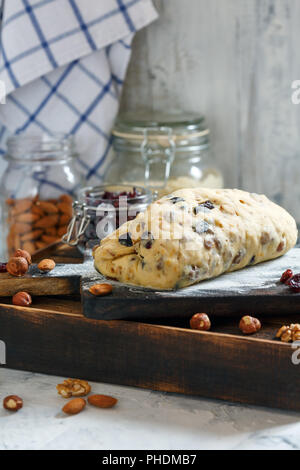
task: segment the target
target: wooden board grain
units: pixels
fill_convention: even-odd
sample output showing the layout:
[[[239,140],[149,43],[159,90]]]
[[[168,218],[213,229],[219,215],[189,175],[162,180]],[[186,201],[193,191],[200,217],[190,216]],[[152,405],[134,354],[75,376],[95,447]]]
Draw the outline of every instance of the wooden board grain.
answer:
[[[261,333],[255,337],[242,337],[238,329],[236,319],[213,319],[213,331],[208,333],[189,330],[184,319],[176,326],[151,324],[121,321],[97,321],[84,318],[74,300],[61,299],[61,311],[49,304],[46,298],[36,299],[35,308],[24,309],[4,303],[0,304],[0,339],[5,342],[7,350],[7,367],[68,377],[78,377],[90,380],[134,386],[156,390],[196,395],[243,403],[300,411],[300,398],[299,393],[300,381],[299,366],[293,365],[291,359],[294,351],[291,346],[274,340],[274,335],[277,329],[287,319],[266,319]],[[289,317],[289,321],[297,321],[300,317]]]
[[[193,286],[175,291],[160,291],[125,285],[112,280],[108,280],[94,270],[92,258],[86,254],[85,263],[80,262],[80,258],[76,258],[77,264],[57,264],[56,268],[49,274],[41,274],[35,265],[31,266],[28,274],[21,278],[14,278],[8,274],[0,274],[0,296],[11,296],[19,291],[26,291],[33,295],[82,295],[83,314],[89,318],[104,320],[131,319],[142,321],[149,319],[172,318],[190,318],[194,313],[203,311],[215,316],[226,316],[247,314],[268,315],[278,315],[286,313],[297,314],[300,310],[300,294],[295,294],[286,286],[279,282],[282,273],[287,267],[291,267],[296,272],[300,272],[300,248],[296,248],[279,259],[223,275],[218,278],[203,282]],[[113,286],[112,294],[104,297],[96,297],[89,292],[90,285],[102,282],[110,282]]]
[[[243,403],[300,411],[300,400],[299,391],[300,381],[299,366],[292,364],[292,355],[296,352],[291,346],[273,339],[281,324],[298,323],[300,314],[291,317],[288,311],[283,316],[274,311],[274,316],[262,318],[263,329],[254,337],[244,337],[238,329],[238,318],[212,315],[212,331],[205,333],[190,330],[188,317],[177,319],[170,308],[168,318],[153,318],[137,322],[131,321],[108,321],[88,319],[82,315],[81,296],[46,296],[34,297],[33,305],[28,308],[12,306],[10,297],[0,298],[0,340],[6,344],[6,367],[67,377],[76,377],[96,381],[134,386],[169,392],[197,395]],[[63,250],[59,254],[59,259],[70,256],[77,265],[80,259],[77,252],[69,251],[67,255]],[[55,258],[55,250],[48,255]]]

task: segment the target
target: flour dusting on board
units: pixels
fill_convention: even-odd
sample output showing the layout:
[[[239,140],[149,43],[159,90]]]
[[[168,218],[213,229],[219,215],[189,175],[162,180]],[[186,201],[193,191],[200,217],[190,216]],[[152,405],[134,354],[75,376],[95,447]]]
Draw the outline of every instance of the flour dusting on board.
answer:
[[[216,291],[227,292],[234,294],[244,294],[252,290],[259,289],[266,289],[274,287],[279,281],[283,272],[288,268],[292,268],[295,273],[300,272],[300,248],[294,248],[285,255],[279,258],[250,267],[230,273],[224,274],[216,278],[201,282],[192,286],[174,291],[160,291],[138,286],[127,285],[119,282],[110,280],[113,285],[117,287],[128,287],[131,292],[138,294],[138,293],[146,295],[151,291],[160,296],[174,297],[193,296],[191,297],[215,295]],[[98,278],[105,280],[104,276],[97,274]],[[92,279],[95,280],[95,275]]]
[[[189,287],[173,292],[173,295],[188,295],[186,296],[194,295],[209,294],[210,291],[229,291],[242,294],[254,289],[265,289],[273,287],[278,283],[282,274],[287,268],[291,268],[295,273],[300,272],[300,248],[294,248],[285,255],[274,260],[265,262],[260,264],[230,273],[224,274],[217,278],[201,282],[193,286]],[[166,292],[156,292],[160,295],[170,295]]]
[[[231,273],[224,274],[214,279],[203,281],[195,285],[174,291],[160,291],[138,286],[127,285],[110,279],[109,282],[116,287],[125,287],[135,294],[141,293],[147,296],[147,293],[152,292],[159,296],[175,297],[190,296],[207,296],[215,294],[216,291],[227,292],[234,294],[243,294],[256,289],[266,289],[274,287],[278,282],[283,272],[289,267],[296,273],[300,272],[300,248],[294,248],[285,255],[275,260],[269,261]],[[81,276],[91,284],[95,282],[104,282],[108,280],[105,277],[96,271],[92,260],[89,260],[82,264],[57,265],[53,271],[46,275],[50,277]],[[30,274],[32,277],[41,276],[36,266],[31,266]]]

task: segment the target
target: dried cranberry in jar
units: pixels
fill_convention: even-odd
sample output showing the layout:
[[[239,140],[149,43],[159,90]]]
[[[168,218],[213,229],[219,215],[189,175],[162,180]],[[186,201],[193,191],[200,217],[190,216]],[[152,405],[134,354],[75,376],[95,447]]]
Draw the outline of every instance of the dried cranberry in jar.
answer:
[[[0,273],[6,273],[7,271],[7,263],[0,263]]]
[[[289,280],[289,284],[288,284],[291,290],[296,293],[300,293],[300,274],[296,274]]]
[[[285,284],[288,283],[293,276],[293,271],[291,269],[287,269],[282,275],[280,281],[280,282]]]

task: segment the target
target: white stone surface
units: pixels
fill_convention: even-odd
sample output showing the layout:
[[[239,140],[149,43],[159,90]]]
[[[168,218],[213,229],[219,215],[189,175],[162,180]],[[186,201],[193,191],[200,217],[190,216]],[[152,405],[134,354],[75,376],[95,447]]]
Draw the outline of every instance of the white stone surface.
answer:
[[[166,450],[181,449],[232,449],[236,450],[257,449],[300,449],[300,414],[267,409],[234,405],[228,403],[132,388],[98,383],[92,383],[93,392],[113,395],[120,400],[114,409],[100,410],[89,406],[79,415],[69,417],[60,412],[65,400],[57,395],[55,387],[61,378],[0,368],[0,400],[10,394],[17,394],[23,398],[25,407],[17,413],[11,413],[0,407],[0,450],[7,449],[11,450],[24,449],[36,450],[43,449],[101,450],[128,449]]]

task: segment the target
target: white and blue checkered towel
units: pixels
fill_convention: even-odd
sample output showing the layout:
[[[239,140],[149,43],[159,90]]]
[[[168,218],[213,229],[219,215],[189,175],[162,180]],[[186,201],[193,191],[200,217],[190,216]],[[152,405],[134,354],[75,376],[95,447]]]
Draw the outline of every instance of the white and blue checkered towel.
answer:
[[[8,135],[26,132],[31,133],[44,132],[48,133],[59,132],[75,134],[80,155],[80,163],[89,183],[100,181],[108,164],[111,144],[111,129],[118,111],[120,94],[131,52],[131,42],[136,31],[156,19],[157,14],[150,0],[0,0],[0,10],[2,5],[2,14],[0,46],[0,81],[4,82],[6,90],[6,104],[0,104],[0,155],[5,153],[5,142]]]

